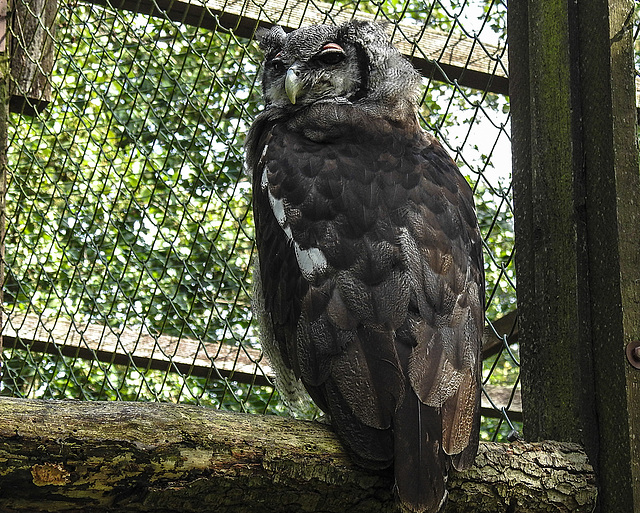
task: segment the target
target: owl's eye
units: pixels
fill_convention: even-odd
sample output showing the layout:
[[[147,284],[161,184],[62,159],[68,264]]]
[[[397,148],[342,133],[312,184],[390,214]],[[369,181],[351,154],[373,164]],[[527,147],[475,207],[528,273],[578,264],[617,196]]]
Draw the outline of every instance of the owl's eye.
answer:
[[[271,65],[274,70],[278,72],[282,72],[284,71],[286,67],[283,61],[279,60],[273,60],[272,62],[271,60]]]
[[[334,65],[340,63],[345,57],[344,51],[341,46],[335,43],[329,43],[324,46],[317,55],[316,53],[316,59],[326,65]]]
[[[281,58],[281,53],[278,53],[275,57],[268,62],[268,64],[274,71],[279,72],[284,72],[286,68],[285,64]]]

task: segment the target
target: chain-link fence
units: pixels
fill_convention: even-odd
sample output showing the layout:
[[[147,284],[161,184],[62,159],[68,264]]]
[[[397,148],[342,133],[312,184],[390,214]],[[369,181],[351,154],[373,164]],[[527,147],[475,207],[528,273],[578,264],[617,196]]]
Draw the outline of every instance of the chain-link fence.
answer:
[[[474,188],[485,247],[488,327],[484,350],[483,438],[504,438],[520,416],[510,171],[509,106],[506,94],[506,7],[501,0],[314,2],[147,2],[120,0],[118,4],[62,1],[54,11],[35,0],[17,0],[27,18],[37,20],[32,31],[15,22],[10,28],[15,51],[28,57],[14,60],[16,81],[10,125],[5,258],[2,394],[19,397],[174,401],[258,413],[286,413],[273,387],[271,370],[261,352],[250,309],[253,226],[249,177],[243,171],[243,141],[249,125],[260,109],[258,81],[261,56],[251,37],[258,24],[278,23],[289,29],[312,23],[334,23],[355,17],[387,20],[395,43],[423,73],[425,86],[421,111],[425,127],[442,140]],[[30,92],[28,82],[41,80]]]

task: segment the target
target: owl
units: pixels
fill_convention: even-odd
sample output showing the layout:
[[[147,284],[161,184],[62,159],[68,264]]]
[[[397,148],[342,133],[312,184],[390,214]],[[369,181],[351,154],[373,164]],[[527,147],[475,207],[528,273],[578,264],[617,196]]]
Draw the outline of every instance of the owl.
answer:
[[[393,466],[396,495],[403,511],[438,512],[445,506],[447,471],[465,468],[473,462],[478,446],[481,363],[480,352],[484,320],[484,288],[482,244],[470,187],[440,143],[420,127],[417,111],[420,75],[390,43],[382,25],[355,21],[346,24],[303,27],[288,34],[277,26],[256,35],[264,55],[262,86],[265,107],[253,124],[246,139],[246,165],[252,176],[257,260],[255,273],[254,312],[259,322],[263,347],[275,371],[279,393],[295,408],[309,396],[326,413],[335,432],[356,463],[375,470]]]

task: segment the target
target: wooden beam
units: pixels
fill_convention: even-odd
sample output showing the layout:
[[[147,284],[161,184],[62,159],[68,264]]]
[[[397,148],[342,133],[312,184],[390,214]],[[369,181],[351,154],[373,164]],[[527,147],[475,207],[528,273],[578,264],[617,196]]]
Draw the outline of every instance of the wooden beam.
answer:
[[[1,332],[7,349],[28,349],[32,351],[115,364],[126,365],[132,363],[138,368],[182,373],[186,375],[215,379],[223,377],[243,383],[250,383],[260,386],[272,386],[275,379],[272,369],[261,351],[246,344],[212,343],[184,337],[180,338],[164,335],[152,335],[143,328],[114,330],[105,325],[76,321],[60,318],[45,318],[30,314],[13,314],[7,317]],[[501,417],[501,407],[508,407],[511,420],[521,421],[521,408],[520,391],[516,390],[512,401],[512,387],[488,385],[484,387],[491,400],[482,394],[482,414],[489,417]],[[512,313],[494,322],[495,329],[511,333],[516,314]],[[492,335],[484,338],[491,354],[495,354],[494,348],[503,344],[503,340]]]
[[[640,180],[638,149],[633,41],[634,0],[583,0],[578,11],[578,33],[580,37],[581,105],[583,134],[586,228],[586,250],[588,254],[589,302],[595,390],[600,449],[597,464],[597,472],[601,485],[600,497],[601,511],[640,511],[640,368],[633,367],[626,348],[640,342]]]
[[[587,0],[579,2],[560,0],[534,0],[509,4],[509,36],[516,245],[516,266],[525,436],[529,439],[571,440],[583,445],[597,470],[600,485],[599,512],[640,511],[640,370],[633,367],[627,356],[626,348],[640,338],[640,176],[638,169],[635,90],[632,39],[632,0]]]
[[[521,392],[519,388],[514,391],[512,386],[484,385],[484,392],[481,398],[481,414],[486,417],[495,418],[502,418],[502,408],[505,409],[511,421],[523,422]]]
[[[241,37],[251,38],[257,27],[278,24],[291,31],[303,25],[323,23],[341,23],[355,19],[374,20],[376,16],[360,11],[357,4],[345,6],[339,4],[301,0],[272,0],[266,1],[234,0],[90,0],[94,3],[170,19],[177,22],[214,30],[228,30]],[[393,41],[400,51],[411,59],[414,65],[427,77],[432,77],[438,80],[456,81],[461,85],[504,94],[508,93],[508,84],[505,46],[489,45],[461,34],[442,32],[406,22],[401,22],[393,26]]]
[[[482,360],[486,359],[498,353],[504,346],[504,337],[506,337],[509,345],[518,343],[518,334],[517,311],[516,309],[502,316],[501,318],[487,321],[489,325],[485,329],[482,348]]]
[[[56,29],[57,0],[14,0],[12,6],[14,10],[11,22],[12,45],[11,70],[12,81],[11,88],[11,111],[31,115],[44,109],[50,102],[52,97],[51,78],[54,62],[54,40]]]
[[[310,23],[344,22],[356,17],[360,19],[374,19],[373,15],[338,6],[332,3],[279,0],[259,3],[245,0],[178,1],[174,0],[86,0],[93,3],[168,18],[178,22],[215,30],[233,30],[236,35],[250,39],[258,26],[268,26],[277,23],[291,30]],[[460,34],[451,34],[402,22],[393,28],[394,43],[426,77],[432,77],[437,80],[456,81],[461,85],[508,95],[508,59],[504,45],[498,46],[484,43]],[[51,100],[51,86],[49,78],[53,65],[53,40],[58,0],[17,0],[13,31],[17,37],[13,45],[12,74],[14,78],[11,111],[32,114],[45,108]],[[637,104],[640,107],[640,77],[636,80]]]
[[[573,140],[580,125],[580,112],[573,104],[572,82],[577,57],[570,54],[569,3],[562,0],[534,1],[517,2],[509,7],[509,46],[511,69],[512,146],[513,156],[517,288],[521,347],[525,436],[532,440],[545,438],[576,441],[593,448],[597,438],[592,425],[583,430],[584,421],[595,418],[593,379],[589,346],[583,343],[588,337],[588,298],[584,297],[586,269],[585,254],[581,249],[584,239],[584,221],[577,216],[585,210],[575,203],[583,199],[575,189],[582,155],[581,140]]]
[[[275,513],[297,511],[394,513],[392,472],[368,471],[355,466],[327,425],[281,417],[241,414],[183,405],[153,403],[44,401],[0,398],[0,511],[102,513],[108,511],[182,513],[213,511],[220,513]],[[551,442],[532,444],[482,443],[473,468],[450,475],[448,513],[512,511],[522,513],[544,512],[591,512],[596,493],[592,468],[578,445]]]
[[[189,375],[215,379],[223,377],[245,383],[253,383],[257,385],[272,385],[272,371],[261,352],[244,344],[214,343],[187,338],[181,338],[164,335],[151,335],[145,328],[117,330],[94,323],[78,322],[61,318],[44,318],[31,314],[13,314],[8,316],[3,326],[2,335],[5,341],[5,348],[28,348],[34,351],[125,365],[132,363],[140,369],[149,369],[178,372]]]

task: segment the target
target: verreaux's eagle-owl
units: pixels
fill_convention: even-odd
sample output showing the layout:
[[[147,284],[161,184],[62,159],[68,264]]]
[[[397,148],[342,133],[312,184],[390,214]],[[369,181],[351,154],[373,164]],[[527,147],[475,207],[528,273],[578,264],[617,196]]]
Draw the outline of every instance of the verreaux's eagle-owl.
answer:
[[[265,55],[263,71],[264,110],[256,119],[246,139],[247,165],[252,174],[255,223],[258,254],[254,308],[260,324],[263,346],[276,372],[279,389],[290,403],[295,402],[302,386],[329,418],[341,441],[359,464],[374,468],[394,467],[397,495],[405,510],[438,512],[445,502],[448,468],[462,469],[473,462],[479,442],[480,358],[484,295],[482,245],[470,187],[440,143],[420,127],[417,114],[418,73],[389,42],[383,28],[378,24],[356,21],[337,26],[324,25],[301,28],[288,34],[278,26],[256,36]]]

